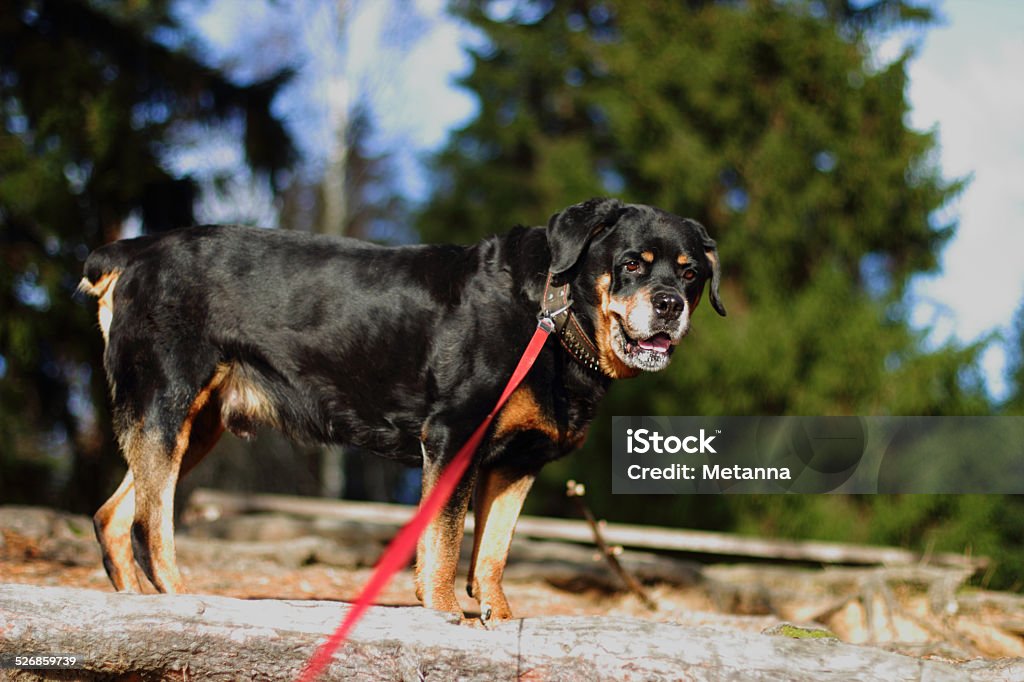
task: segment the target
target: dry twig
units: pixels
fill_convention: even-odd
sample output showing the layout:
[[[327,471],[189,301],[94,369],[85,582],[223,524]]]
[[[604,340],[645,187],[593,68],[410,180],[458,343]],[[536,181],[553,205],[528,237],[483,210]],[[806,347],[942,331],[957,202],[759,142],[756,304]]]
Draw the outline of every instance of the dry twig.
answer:
[[[634,593],[649,610],[656,611],[658,606],[647,594],[637,579],[622,566],[617,557],[622,551],[622,546],[609,546],[604,538],[599,524],[590,510],[583,500],[585,493],[585,486],[570,479],[567,483],[567,496],[573,499],[591,528],[596,545],[613,570],[622,580],[630,591]]]

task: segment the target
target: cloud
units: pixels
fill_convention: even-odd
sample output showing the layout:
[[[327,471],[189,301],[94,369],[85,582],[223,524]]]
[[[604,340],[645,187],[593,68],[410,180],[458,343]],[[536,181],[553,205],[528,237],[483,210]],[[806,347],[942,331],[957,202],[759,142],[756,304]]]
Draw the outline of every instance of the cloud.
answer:
[[[995,330],[1006,332],[1024,293],[1024,153],[1024,90],[1019,88],[1019,70],[1024,61],[1024,43],[1018,34],[1024,17],[1024,5],[1013,3],[975,3],[951,2],[943,6],[949,23],[929,30],[919,55],[910,65],[909,97],[913,106],[911,125],[922,130],[937,129],[942,171],[947,178],[971,177],[969,186],[950,208],[959,221],[958,233],[942,253],[940,274],[917,278],[911,292],[917,307],[913,320],[920,323],[936,322],[931,341],[938,344],[952,337],[967,343]],[[1004,393],[1005,348],[992,348],[983,361],[991,392],[997,397]]]

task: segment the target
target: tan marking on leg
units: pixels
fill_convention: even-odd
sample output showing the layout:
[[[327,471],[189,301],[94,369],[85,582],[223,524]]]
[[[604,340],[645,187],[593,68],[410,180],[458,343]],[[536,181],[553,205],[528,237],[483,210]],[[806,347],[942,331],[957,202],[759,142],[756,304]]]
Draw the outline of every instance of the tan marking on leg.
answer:
[[[179,477],[179,481],[183,478],[209,453],[219,440],[225,429],[220,417],[220,403],[213,394],[210,400],[194,419],[187,449],[183,457]]]
[[[141,584],[137,576],[131,542],[131,530],[135,507],[133,474],[129,471],[115,492],[93,516],[94,529],[101,548],[104,567],[111,582],[117,591],[141,592]]]
[[[173,594],[186,592],[187,588],[177,566],[174,536],[174,499],[177,482],[177,467],[175,467],[160,490],[156,505],[148,509],[148,521],[138,541],[145,543],[145,551],[138,553],[149,558],[142,568],[159,592]],[[145,506],[141,511],[144,515],[147,510]]]
[[[163,447],[157,438],[142,436],[140,447],[151,448],[145,452],[135,452],[128,460],[133,463],[136,485],[136,507],[132,536],[135,555],[148,578],[160,592],[177,593],[187,591],[177,565],[174,536],[174,497],[179,475],[183,470],[183,461],[188,460],[186,471],[197,464],[216,441],[221,431],[219,418],[205,410],[221,380],[217,374],[197,395],[176,435],[174,450],[168,454],[161,451]],[[198,424],[203,428],[196,431],[196,441],[192,441],[193,427]]]
[[[135,502],[130,536],[134,557],[143,573],[159,592],[174,591],[174,587],[180,584],[180,575],[176,581],[167,577],[176,574],[176,569],[169,571],[159,563],[166,553],[161,536],[164,491],[176,470],[176,464],[167,450],[160,434],[146,428],[145,424],[141,423],[128,432],[121,435],[122,447],[134,480]]]
[[[533,475],[515,476],[503,471],[492,470],[483,473],[476,489],[474,508],[475,521],[474,546],[468,579],[469,593],[480,602],[481,616],[488,621],[503,621],[511,618],[512,614],[501,584],[511,542],[523,503],[534,480]]]
[[[462,610],[455,596],[455,580],[458,564],[460,546],[463,535],[469,495],[457,489],[452,499],[428,526],[418,542],[415,574],[416,596],[426,608],[462,615]],[[424,469],[422,499],[427,498],[436,480],[435,475]]]
[[[193,401],[185,420],[182,425],[177,436],[174,458],[180,463],[188,449],[193,427],[197,417],[204,409],[222,380],[219,371],[214,377],[197,395]]]
[[[431,609],[461,614],[462,610],[455,596],[454,587],[459,555],[457,540],[452,540],[456,535],[461,539],[462,528],[456,528],[458,519],[448,519],[441,517],[433,521],[426,529],[417,548],[417,596],[424,606]],[[464,524],[465,513],[460,517]]]

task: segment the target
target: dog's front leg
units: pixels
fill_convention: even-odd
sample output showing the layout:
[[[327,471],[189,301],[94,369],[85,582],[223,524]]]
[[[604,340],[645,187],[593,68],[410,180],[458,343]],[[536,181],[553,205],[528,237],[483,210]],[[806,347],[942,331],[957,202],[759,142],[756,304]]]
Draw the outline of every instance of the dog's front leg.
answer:
[[[475,492],[474,509],[475,522],[474,531],[474,544],[467,585],[468,594],[479,601],[483,623],[505,621],[513,616],[502,587],[501,581],[514,531],[523,503],[536,475],[535,470],[510,467],[481,470]]]
[[[415,575],[416,597],[428,608],[462,615],[462,610],[455,596],[455,581],[467,510],[476,475],[476,466],[471,464],[449,500],[427,527],[418,544]],[[429,495],[449,458],[431,457],[433,449],[429,439],[424,445],[423,479],[421,501]]]

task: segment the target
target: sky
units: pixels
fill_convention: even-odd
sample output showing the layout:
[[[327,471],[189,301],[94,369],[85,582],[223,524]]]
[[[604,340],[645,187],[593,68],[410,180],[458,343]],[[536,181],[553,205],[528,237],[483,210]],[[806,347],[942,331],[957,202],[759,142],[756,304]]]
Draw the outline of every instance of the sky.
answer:
[[[971,343],[993,333],[1002,335],[982,357],[989,391],[997,400],[1005,396],[1006,345],[1014,312],[1024,298],[1024,98],[1019,72],[1024,62],[1024,0],[934,0],[941,20],[924,32],[894,33],[875,45],[875,58],[882,63],[895,58],[908,46],[916,50],[909,67],[910,127],[938,132],[939,164],[946,178],[970,178],[967,188],[943,213],[959,222],[958,232],[942,252],[940,272],[916,278],[911,287],[912,324],[928,332],[928,344]],[[218,58],[251,64],[251,45],[281,43],[298,34],[305,50],[328,58],[306,63],[296,78],[296,96],[284,98],[281,113],[299,124],[300,141],[315,166],[332,146],[331,113],[364,96],[372,106],[382,148],[395,152],[401,181],[411,199],[425,199],[430,188],[420,160],[443,145],[449,133],[475,115],[476,101],[455,86],[454,79],[471,66],[463,47],[480,39],[445,15],[443,0],[408,0],[404,10],[396,11],[394,2],[371,0],[326,3],[319,0],[297,0],[293,3],[206,3],[190,19]],[[239,156],[226,145],[216,154],[205,153],[203,163],[236,164]],[[224,220],[231,203],[212,202],[206,219]],[[345,7],[348,21],[340,22],[323,7]],[[251,198],[255,215],[273,214]],[[238,36],[245,26],[261,26],[255,35]],[[181,171],[201,161],[183,160]],[[263,13],[262,21],[252,21],[254,11]]]
[[[947,0],[936,4],[943,22],[925,32],[909,70],[910,83],[908,96],[913,108],[910,123],[916,130],[937,130],[940,148],[940,165],[947,178],[970,177],[968,188],[949,208],[959,222],[958,233],[942,254],[940,274],[918,277],[911,290],[914,324],[933,328],[930,341],[937,344],[951,338],[970,343],[993,331],[1009,339],[1012,317],[1024,298],[1024,94],[1020,73],[1024,60],[1024,3],[1017,0]],[[990,391],[997,399],[1005,396],[1006,343],[995,343],[982,359]],[[879,49],[895,51],[898,37]]]

